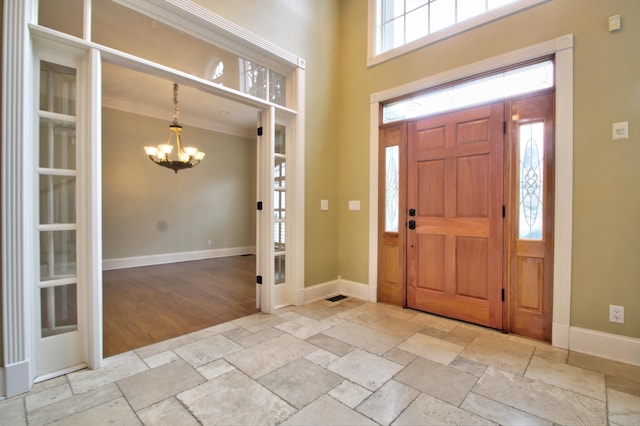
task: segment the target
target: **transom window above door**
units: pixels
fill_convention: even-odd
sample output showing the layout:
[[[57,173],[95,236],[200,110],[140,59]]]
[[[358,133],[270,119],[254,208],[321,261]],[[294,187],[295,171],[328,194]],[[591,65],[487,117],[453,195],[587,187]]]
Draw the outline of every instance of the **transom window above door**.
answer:
[[[368,65],[373,65],[418,48],[530,7],[548,0],[369,0],[369,50]]]

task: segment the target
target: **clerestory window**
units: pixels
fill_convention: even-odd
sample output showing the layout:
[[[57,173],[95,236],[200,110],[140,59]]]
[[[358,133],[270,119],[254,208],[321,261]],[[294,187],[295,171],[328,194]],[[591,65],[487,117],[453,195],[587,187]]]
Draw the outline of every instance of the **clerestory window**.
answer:
[[[472,28],[543,2],[548,0],[369,0],[370,13],[369,49],[368,65],[373,65],[387,60],[399,55]]]

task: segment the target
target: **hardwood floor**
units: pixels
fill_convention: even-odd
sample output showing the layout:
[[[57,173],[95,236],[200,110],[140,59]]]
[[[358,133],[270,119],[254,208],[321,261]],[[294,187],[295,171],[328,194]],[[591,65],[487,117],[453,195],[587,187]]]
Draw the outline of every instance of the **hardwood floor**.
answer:
[[[103,271],[103,330],[104,356],[107,357],[150,344],[182,335],[257,312],[255,292],[255,256],[249,255],[135,268]]]

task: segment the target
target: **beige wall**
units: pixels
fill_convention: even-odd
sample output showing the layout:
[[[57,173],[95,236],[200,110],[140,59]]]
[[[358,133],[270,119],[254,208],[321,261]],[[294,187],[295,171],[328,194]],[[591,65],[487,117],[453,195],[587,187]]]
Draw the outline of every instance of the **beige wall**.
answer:
[[[367,168],[369,94],[497,55],[568,34],[574,34],[574,216],[573,239],[571,325],[640,338],[640,263],[637,259],[640,251],[640,169],[637,165],[640,154],[640,56],[636,54],[640,40],[640,2],[633,0],[553,0],[528,10],[440,42],[374,67],[366,68],[367,0],[348,0],[341,1],[340,100],[340,195],[344,200],[355,196],[366,200],[368,185]],[[367,245],[367,233],[362,224],[366,217],[356,218],[348,212],[340,212],[340,274],[347,279],[365,282],[367,261],[357,248]],[[631,138],[623,142],[611,142],[611,122],[629,121]],[[626,323],[622,325],[608,322],[608,304],[625,305]],[[607,32],[607,17],[621,13],[623,28],[618,34]]]
[[[222,134],[183,124],[182,134],[184,143],[195,146],[207,154],[202,163],[194,168],[177,173],[153,164],[143,152],[142,146],[165,142],[169,132],[169,121],[103,108],[103,259],[109,259],[214,249],[255,246],[256,140]]]
[[[390,88],[471,63],[568,34],[574,34],[574,220],[573,237],[571,325],[640,338],[640,261],[640,168],[636,165],[640,156],[640,77],[640,2],[633,0],[552,0],[530,9],[442,41],[371,68],[367,68],[367,0],[197,0],[200,4],[306,59],[307,75],[306,280],[306,286],[334,279],[338,274],[345,279],[364,283],[368,282],[369,140],[369,94]],[[611,142],[611,122],[629,121],[631,138],[623,142]],[[608,304],[625,305],[626,323],[622,325],[608,322]],[[622,16],[623,31],[612,33],[607,32],[607,18],[615,13]],[[362,210],[355,213],[347,210],[347,200],[361,200]],[[318,211],[320,198],[329,198],[331,209],[326,215]]]
[[[305,286],[335,280],[339,273],[338,261],[339,211],[346,209],[339,196],[339,150],[342,143],[338,136],[338,123],[342,120],[338,107],[338,91],[337,56],[339,39],[338,28],[338,0],[194,0],[204,7],[257,34],[306,60],[306,125],[305,132],[306,180],[305,218],[306,222],[305,241]],[[320,199],[329,200],[329,211],[320,211]],[[361,249],[366,252],[366,245]]]

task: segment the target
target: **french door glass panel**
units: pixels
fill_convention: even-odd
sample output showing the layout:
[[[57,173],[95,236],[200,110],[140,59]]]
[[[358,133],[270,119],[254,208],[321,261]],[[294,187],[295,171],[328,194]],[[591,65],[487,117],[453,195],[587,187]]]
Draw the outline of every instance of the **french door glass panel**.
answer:
[[[75,138],[76,122],[76,69],[44,61],[40,61],[40,77],[38,159],[38,192],[39,214],[38,218],[39,248],[39,279],[38,283],[40,303],[40,336],[44,338],[74,331],[78,328],[77,268],[76,195],[77,188],[76,169],[76,142]]]
[[[274,170],[273,174],[274,184],[274,211],[273,213],[274,221],[274,284],[279,285],[285,283],[286,279],[286,207],[286,148],[285,127],[276,125],[275,131],[274,148]]]
[[[399,209],[399,146],[398,145],[385,147],[385,232],[398,232],[399,216],[398,217]]]

